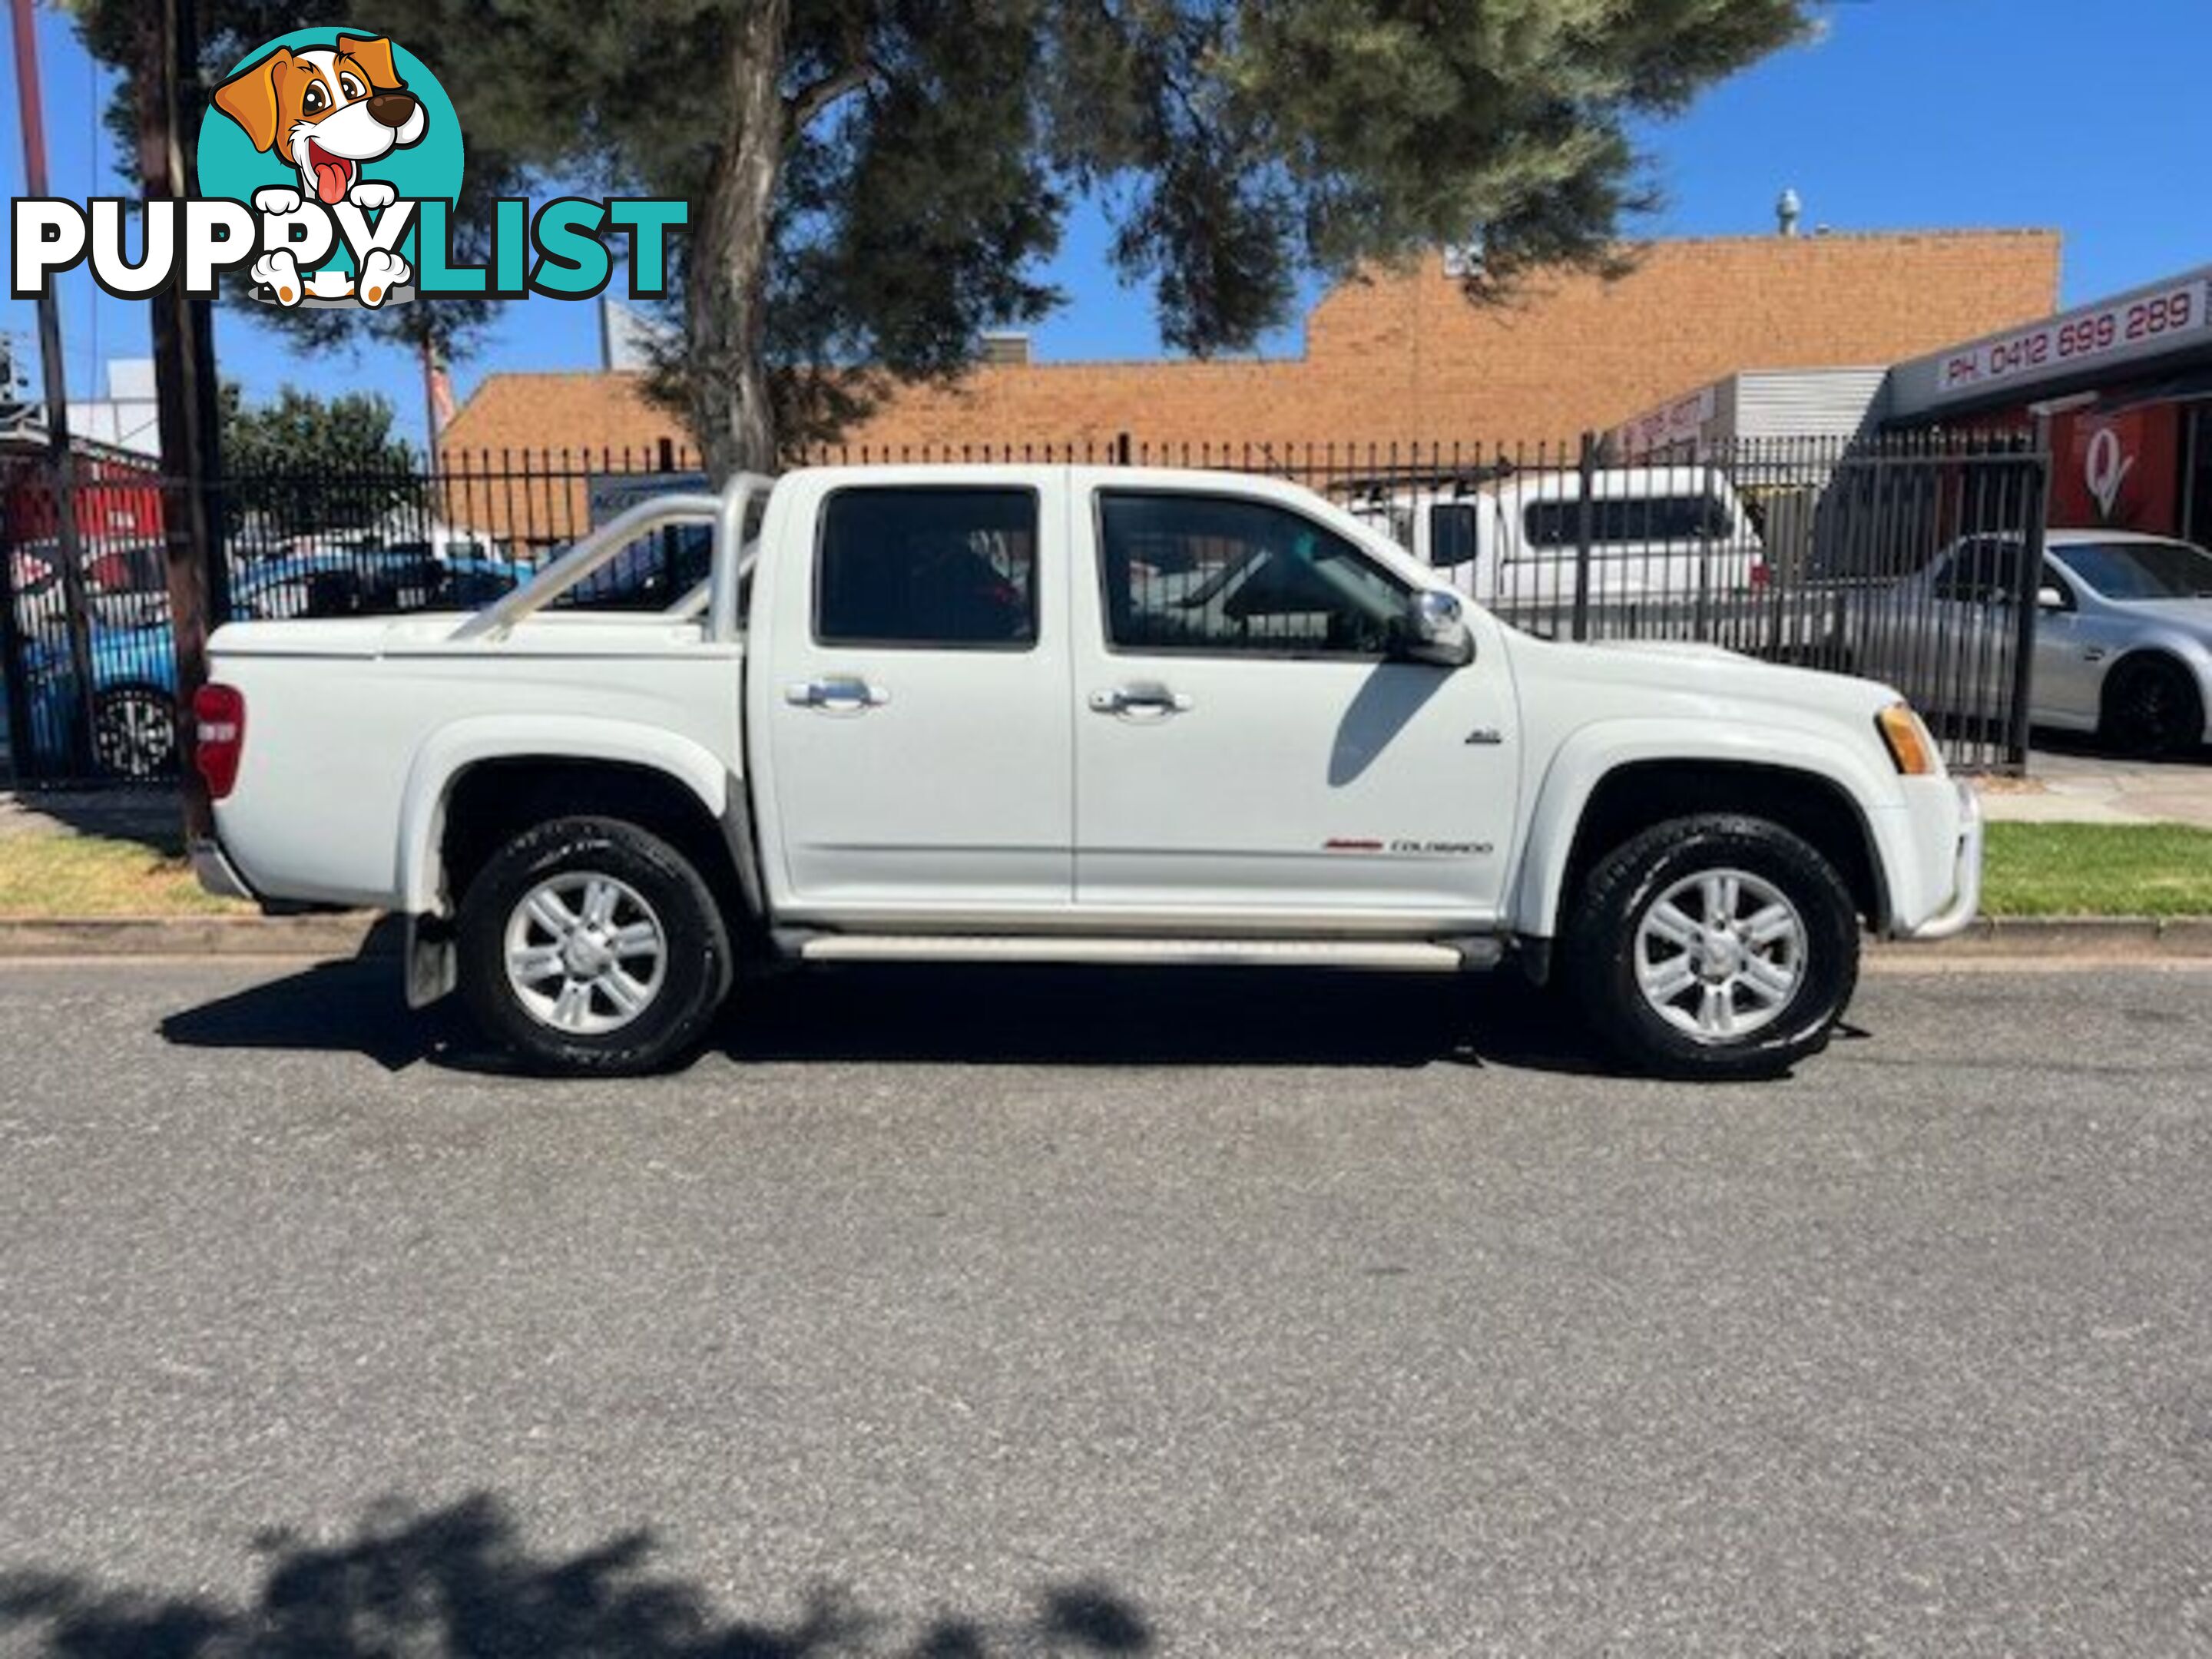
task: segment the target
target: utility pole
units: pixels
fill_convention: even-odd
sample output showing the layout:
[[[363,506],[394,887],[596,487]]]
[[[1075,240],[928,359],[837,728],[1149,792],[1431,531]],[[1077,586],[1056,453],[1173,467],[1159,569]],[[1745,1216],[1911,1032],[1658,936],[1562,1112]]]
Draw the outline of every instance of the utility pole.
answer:
[[[433,542],[433,557],[443,558],[447,550],[436,539],[446,520],[445,505],[440,488],[440,450],[450,393],[444,380],[447,367],[443,351],[426,325],[417,341],[422,374],[424,398],[426,501],[428,526],[425,537]]]
[[[68,645],[79,717],[72,724],[68,765],[75,775],[88,777],[94,769],[93,672],[88,614],[78,525],[74,454],[70,437],[66,384],[58,297],[51,277],[37,302],[41,363],[51,471],[55,494],[59,567],[65,607]],[[12,0],[13,33],[27,190],[31,197],[50,196],[33,0]]]
[[[206,644],[211,619],[221,620],[227,596],[217,501],[219,415],[213,365],[210,304],[184,294],[181,261],[173,283],[152,295],[151,319],[161,438],[168,599],[176,661],[179,730],[190,736],[193,696],[207,677]],[[138,109],[138,156],[144,197],[148,201],[190,195],[193,183],[185,138],[198,105],[198,41],[195,0],[146,0],[134,76]],[[179,785],[186,838],[212,835],[212,815],[204,781],[188,763],[185,744]]]

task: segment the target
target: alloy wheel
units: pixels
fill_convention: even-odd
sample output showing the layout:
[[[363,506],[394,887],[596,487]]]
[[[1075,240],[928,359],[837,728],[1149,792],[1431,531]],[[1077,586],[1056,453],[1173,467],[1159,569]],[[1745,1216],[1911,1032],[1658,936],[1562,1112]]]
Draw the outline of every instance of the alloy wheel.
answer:
[[[570,1035],[596,1036],[611,1034],[630,1024],[658,997],[666,974],[669,945],[662,921],[635,888],[611,876],[590,872],[569,872],[550,878],[530,889],[511,911],[503,941],[508,985],[517,1003],[543,1025]]]
[[[1800,986],[1807,963],[1808,933],[1804,919],[1790,898],[1776,884],[1741,869],[1728,868],[1696,872],[1673,884],[1647,908],[1636,931],[1635,963],[1638,985],[1648,1006],[1674,1027],[1701,1042],[1733,1042],[1754,1034],[1779,1018]]]

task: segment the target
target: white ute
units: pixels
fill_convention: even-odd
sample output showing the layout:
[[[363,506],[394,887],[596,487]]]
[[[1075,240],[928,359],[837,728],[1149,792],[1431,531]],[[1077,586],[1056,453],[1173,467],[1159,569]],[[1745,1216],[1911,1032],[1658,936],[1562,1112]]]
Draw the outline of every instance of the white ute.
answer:
[[[1587,508],[1581,472],[1553,470],[1512,475],[1467,491],[1417,489],[1372,494],[1346,501],[1347,510],[1392,538],[1492,614],[1537,632],[1558,633],[1575,614],[1578,586],[1588,615],[1608,624],[1607,633],[1685,634],[1759,599],[1768,577],[1764,546],[1750,515],[1725,475],[1710,465],[1679,463],[1602,468],[1590,472]]]
[[[699,1043],[742,969],[778,961],[1224,963],[1455,971],[1505,962],[1568,988],[1603,1036],[1644,1067],[1697,1077],[1770,1074],[1822,1048],[1854,988],[1861,933],[1930,939],[1965,927],[1979,896],[1980,819],[1913,713],[1879,684],[1761,665],[1711,648],[1560,646],[1516,632],[1359,519],[1288,483],[1191,471],[988,466],[821,468],[642,503],[477,614],[232,624],[213,636],[214,680],[196,699],[196,760],[216,799],[216,841],[194,848],[208,884],[271,902],[385,907],[409,919],[409,1000],[418,1006],[456,987],[488,1033],[537,1069],[617,1074],[668,1065]],[[546,608],[644,533],[686,522],[713,526],[710,580],[657,615]]]

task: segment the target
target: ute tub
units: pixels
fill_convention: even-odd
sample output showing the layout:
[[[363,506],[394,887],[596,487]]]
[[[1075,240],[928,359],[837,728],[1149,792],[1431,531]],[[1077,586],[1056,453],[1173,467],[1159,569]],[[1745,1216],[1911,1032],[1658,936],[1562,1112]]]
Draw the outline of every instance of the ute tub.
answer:
[[[714,775],[719,794],[740,766],[738,687],[743,646],[708,642],[702,621],[650,613],[556,613],[529,617],[500,638],[453,639],[456,617],[351,618],[248,624],[219,630],[211,645],[213,678],[240,690],[246,705],[237,783],[214,810],[221,850],[231,875],[254,894],[292,902],[401,909],[437,887],[434,838],[427,864],[408,833],[416,812],[433,822],[458,772],[488,758],[521,763],[543,758],[649,766],[664,771],[672,749]]]

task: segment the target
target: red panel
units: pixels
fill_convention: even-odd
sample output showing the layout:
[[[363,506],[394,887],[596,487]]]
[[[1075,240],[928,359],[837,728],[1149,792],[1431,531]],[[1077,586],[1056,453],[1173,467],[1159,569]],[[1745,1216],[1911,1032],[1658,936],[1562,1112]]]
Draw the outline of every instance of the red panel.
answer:
[[[2179,405],[2160,403],[2109,415],[2087,411],[2057,415],[2051,421],[2051,439],[2054,470],[2051,522],[2055,528],[2117,528],[2167,534],[2177,534],[2181,428]]]

